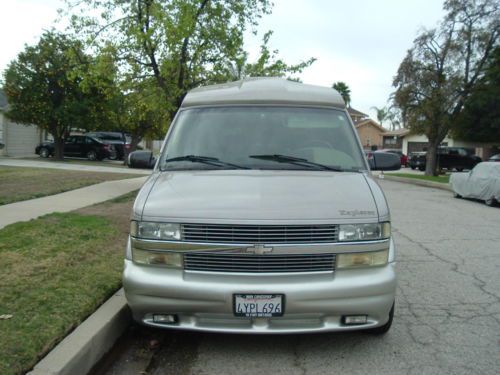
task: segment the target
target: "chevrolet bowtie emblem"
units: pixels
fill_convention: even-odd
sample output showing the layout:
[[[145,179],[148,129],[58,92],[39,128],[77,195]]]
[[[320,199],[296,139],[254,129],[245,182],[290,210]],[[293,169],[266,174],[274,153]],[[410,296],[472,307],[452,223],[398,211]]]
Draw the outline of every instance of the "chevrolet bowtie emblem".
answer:
[[[255,245],[255,246],[247,248],[246,251],[248,253],[253,253],[257,255],[262,255],[273,251],[273,248],[271,247],[266,247],[262,245]]]

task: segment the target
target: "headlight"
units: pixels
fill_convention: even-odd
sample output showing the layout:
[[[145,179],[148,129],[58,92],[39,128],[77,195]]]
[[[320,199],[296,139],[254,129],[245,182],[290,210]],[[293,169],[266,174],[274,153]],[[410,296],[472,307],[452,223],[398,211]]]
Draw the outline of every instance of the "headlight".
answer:
[[[139,238],[147,239],[160,240],[181,240],[181,232],[179,224],[167,223],[145,222],[131,221],[131,225],[130,232],[131,236]]]
[[[183,268],[183,258],[182,254],[173,252],[161,252],[138,249],[134,248],[132,251],[132,259],[135,263],[151,265],[163,266],[173,268]]]
[[[356,241],[373,240],[386,239],[390,237],[390,233],[391,231],[389,222],[382,223],[360,224],[351,224],[339,225],[339,241]]]
[[[389,250],[367,252],[357,253],[346,253],[337,255],[337,269],[354,268],[362,267],[381,266],[386,265],[388,261],[388,256]]]

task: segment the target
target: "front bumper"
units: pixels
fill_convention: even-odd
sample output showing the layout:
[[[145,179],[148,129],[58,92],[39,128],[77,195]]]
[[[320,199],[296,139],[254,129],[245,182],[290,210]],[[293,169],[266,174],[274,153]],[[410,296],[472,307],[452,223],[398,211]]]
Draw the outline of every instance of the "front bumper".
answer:
[[[126,259],[123,282],[126,296],[135,320],[147,325],[165,328],[236,333],[297,333],[331,331],[344,331],[376,327],[383,325],[387,322],[395,297],[396,279],[394,261],[382,267],[342,270],[338,270],[333,273],[283,274],[234,274],[197,272],[138,265]],[[233,313],[233,294],[283,294],[285,298],[285,308],[283,317],[263,318],[235,317]],[[367,324],[351,326],[342,324],[342,317],[348,315],[368,315]],[[153,322],[153,314],[175,314],[177,318],[176,324],[160,324]],[[393,245],[391,240],[391,252],[394,253]]]

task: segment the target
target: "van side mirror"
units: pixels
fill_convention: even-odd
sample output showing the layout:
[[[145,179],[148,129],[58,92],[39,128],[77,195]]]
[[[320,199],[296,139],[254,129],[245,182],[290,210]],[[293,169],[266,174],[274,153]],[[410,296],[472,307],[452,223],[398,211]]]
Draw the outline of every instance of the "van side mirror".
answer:
[[[151,151],[134,151],[128,155],[127,163],[128,167],[133,168],[140,168],[153,169],[155,164],[156,160]]]
[[[399,170],[401,167],[401,159],[399,155],[391,153],[381,152],[373,152],[368,156],[368,160],[371,170],[389,171],[390,170]]]

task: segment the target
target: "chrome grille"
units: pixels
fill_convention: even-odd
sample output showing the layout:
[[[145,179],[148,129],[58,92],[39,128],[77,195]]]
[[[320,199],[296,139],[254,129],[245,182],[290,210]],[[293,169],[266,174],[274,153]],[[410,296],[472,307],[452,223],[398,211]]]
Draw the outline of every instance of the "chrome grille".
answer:
[[[241,243],[264,243],[268,244],[279,243],[315,243],[336,242],[338,239],[338,225],[289,225],[285,226],[275,225],[228,225],[206,224],[182,224],[183,240],[193,242]]]
[[[334,271],[336,254],[281,254],[263,255],[207,252],[189,252],[184,254],[184,269],[195,271],[250,273],[274,273],[297,272],[307,272]]]

